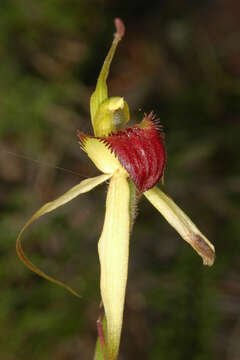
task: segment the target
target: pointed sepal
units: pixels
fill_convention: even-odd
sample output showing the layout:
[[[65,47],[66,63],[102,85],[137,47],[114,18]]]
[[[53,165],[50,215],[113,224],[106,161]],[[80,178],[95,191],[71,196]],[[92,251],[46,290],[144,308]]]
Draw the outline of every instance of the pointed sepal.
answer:
[[[96,88],[91,97],[90,102],[90,107],[91,119],[94,131],[96,135],[95,125],[96,117],[99,107],[103,101],[107,100],[108,96],[107,80],[111,63],[113,59],[115,52],[119,42],[124,35],[125,31],[125,27],[122,21],[118,17],[115,21],[116,33],[114,34],[114,38],[110,49],[106,57],[99,75],[97,82]]]

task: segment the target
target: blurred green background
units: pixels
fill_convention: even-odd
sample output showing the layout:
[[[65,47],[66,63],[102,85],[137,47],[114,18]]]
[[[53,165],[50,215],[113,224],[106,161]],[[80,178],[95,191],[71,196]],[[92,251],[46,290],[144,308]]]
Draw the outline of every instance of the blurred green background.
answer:
[[[168,158],[165,180],[165,189],[192,218],[216,246],[217,258],[213,268],[203,267],[201,260],[149,203],[142,199],[139,205],[139,213],[132,236],[129,275],[120,360],[136,359],[203,360],[213,359],[240,360],[240,209],[240,164],[239,159],[240,143],[240,4],[238,0],[228,0],[193,2],[185,0],[160,1],[60,0],[1,0],[0,7],[0,269],[1,280],[0,301],[0,360],[67,360],[92,359],[96,335],[96,322],[99,312],[99,267],[97,253],[97,243],[103,222],[106,192],[106,185],[102,185],[90,193],[82,196],[38,222],[24,236],[24,249],[37,266],[80,291],[82,299],[77,299],[66,291],[38,277],[25,268],[18,260],[15,251],[16,236],[22,225],[43,203],[58,196],[84,178],[99,174],[77,144],[76,129],[91,133],[89,113],[89,99],[102,63],[112,40],[114,17],[122,17],[127,27],[126,37],[120,45],[113,63],[109,84],[111,95],[123,95],[129,103],[133,122],[139,122],[144,113],[154,109],[164,125]]]

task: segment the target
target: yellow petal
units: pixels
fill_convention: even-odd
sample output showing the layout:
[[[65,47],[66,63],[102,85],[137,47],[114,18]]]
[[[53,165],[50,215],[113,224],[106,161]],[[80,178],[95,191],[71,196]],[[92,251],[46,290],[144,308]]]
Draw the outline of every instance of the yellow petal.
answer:
[[[116,50],[118,44],[122,37],[124,33],[124,31],[120,32],[118,28],[118,25],[115,19],[115,23],[117,30],[117,31],[115,35],[110,49],[106,57],[100,73],[97,82],[96,88],[91,97],[90,104],[90,109],[91,117],[93,128],[95,128],[94,120],[99,106],[102,102],[108,98],[108,91],[106,82],[109,72],[110,66]],[[119,18],[117,21],[119,22]],[[124,26],[123,23],[122,26]]]
[[[123,168],[119,161],[114,154],[105,143],[101,140],[97,138],[89,137],[86,136],[85,138],[82,138],[81,143],[82,148],[100,171],[106,174],[113,174],[116,170],[120,170],[124,173],[126,174],[126,172]]]
[[[24,231],[32,222],[36,220],[43,215],[54,210],[70,201],[74,198],[81,194],[89,191],[98,185],[109,179],[111,175],[104,175],[106,174],[84,180],[77,185],[72,188],[64,194],[55,200],[47,203],[43,206],[31,217],[23,227],[18,236],[16,244],[16,250],[19,257],[22,262],[31,270],[40,276],[44,278],[65,288],[75,295],[79,296],[74,290],[65,284],[49,276],[35,266],[28,258],[25,254],[21,246],[21,238]]]
[[[215,259],[215,248],[211,243],[199,230],[196,226],[184,212],[176,205],[172,199],[165,194],[159,189],[159,188],[155,187],[150,190],[146,191],[144,194],[146,197],[152,204],[165,218],[176,231],[180,234],[182,238],[190,244],[203,259],[203,264],[206,265],[211,266]]]
[[[126,178],[122,173],[116,172],[112,177],[110,183],[107,196],[106,208],[106,212],[103,230],[98,244],[101,270],[101,294],[107,321],[107,360],[116,360],[119,347],[121,332],[127,279],[129,246],[130,220],[129,204],[130,202],[130,191],[128,182]]]

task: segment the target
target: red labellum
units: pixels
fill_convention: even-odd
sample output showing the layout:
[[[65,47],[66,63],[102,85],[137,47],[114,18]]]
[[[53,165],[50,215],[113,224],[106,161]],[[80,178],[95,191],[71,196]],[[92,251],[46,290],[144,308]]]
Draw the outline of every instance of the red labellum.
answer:
[[[118,159],[121,164],[129,174],[130,177],[139,191],[142,192],[146,191],[153,187],[160,179],[163,174],[166,161],[166,154],[164,144],[164,135],[159,120],[155,118],[152,112],[147,116],[145,116],[141,123],[132,127],[127,128],[123,131],[119,131],[116,133],[112,133],[108,136],[98,138],[108,145]]]

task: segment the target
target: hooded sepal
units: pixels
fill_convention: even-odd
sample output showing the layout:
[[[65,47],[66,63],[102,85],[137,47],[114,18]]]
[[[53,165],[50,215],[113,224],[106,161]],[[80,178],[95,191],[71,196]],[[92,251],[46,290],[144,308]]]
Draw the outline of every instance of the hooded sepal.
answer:
[[[108,90],[106,81],[108,77],[110,67],[117,47],[119,42],[124,35],[125,31],[125,27],[122,21],[118,18],[116,18],[115,21],[116,33],[114,34],[114,38],[110,49],[106,57],[100,72],[97,82],[96,88],[91,97],[90,102],[90,107],[91,119],[95,135],[97,130],[95,125],[96,117],[99,107],[103,101],[107,100],[108,96]]]

